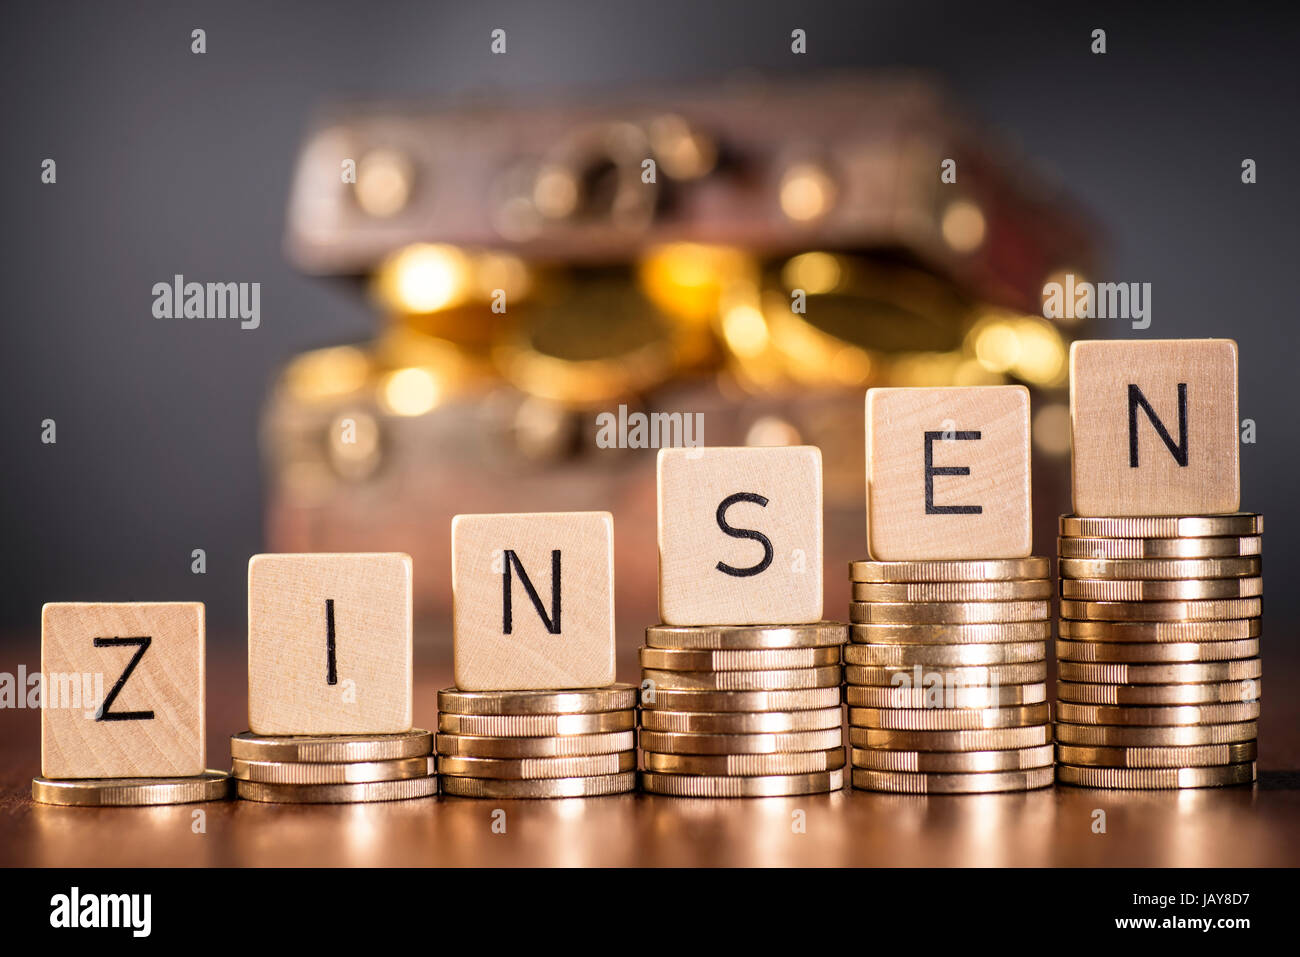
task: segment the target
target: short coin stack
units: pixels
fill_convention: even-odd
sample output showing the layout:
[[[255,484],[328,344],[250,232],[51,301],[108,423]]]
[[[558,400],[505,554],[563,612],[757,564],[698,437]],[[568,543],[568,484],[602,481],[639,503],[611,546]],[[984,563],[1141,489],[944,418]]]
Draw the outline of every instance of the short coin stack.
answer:
[[[635,719],[636,688],[626,683],[591,689],[531,691],[462,691],[452,687],[439,692],[438,768],[446,795],[497,799],[581,797],[620,794],[636,789]]]
[[[232,771],[239,798],[266,803],[355,803],[412,799],[437,795],[437,780],[432,763],[432,735],[427,731],[417,729],[402,733],[386,734],[269,736],[244,732],[231,737]]]
[[[1262,516],[1249,513],[1198,516],[1098,517],[1062,516],[1059,539],[1061,603],[1057,724],[1059,779],[1062,783],[1101,788],[1187,788],[1242,784],[1254,781],[1262,666],[1260,661]]]
[[[642,669],[642,788],[651,793],[683,797],[751,797],[809,794],[841,789],[845,759],[842,731],[841,682],[841,650],[847,634],[843,623],[820,622],[800,625],[675,626],[659,625],[646,629],[646,646],[640,649]]]
[[[849,707],[853,786],[868,790],[922,794],[1014,791],[1048,786],[1053,780],[1051,733],[1046,692],[1046,665],[1052,586],[1046,557],[995,560],[857,561],[850,563],[852,591],[850,643],[845,649],[845,697]]]

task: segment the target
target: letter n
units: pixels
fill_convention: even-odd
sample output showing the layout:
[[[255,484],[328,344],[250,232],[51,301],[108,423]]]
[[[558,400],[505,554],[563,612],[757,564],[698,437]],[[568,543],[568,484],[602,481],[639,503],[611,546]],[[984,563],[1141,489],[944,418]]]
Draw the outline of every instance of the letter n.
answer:
[[[1187,467],[1189,460],[1187,408],[1187,383],[1177,384],[1179,427],[1179,438],[1176,443],[1138,386],[1130,383],[1128,387],[1128,409],[1130,468],[1139,468],[1139,446],[1137,428],[1139,407],[1143,410],[1154,428],[1180,467]]]
[[[521,583],[548,632],[554,634],[561,634],[561,551],[557,549],[551,551],[552,594],[551,601],[551,612],[549,616],[536,589],[532,583],[515,551],[507,549],[504,553],[505,559],[503,571],[503,634],[512,634],[512,568],[517,572]]]

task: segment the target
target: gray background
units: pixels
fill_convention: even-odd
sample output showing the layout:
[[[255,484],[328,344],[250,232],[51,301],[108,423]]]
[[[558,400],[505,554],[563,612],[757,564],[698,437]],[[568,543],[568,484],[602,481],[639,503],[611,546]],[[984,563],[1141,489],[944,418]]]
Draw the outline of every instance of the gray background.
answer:
[[[1271,610],[1294,615],[1300,599],[1287,582],[1300,566],[1290,545],[1300,531],[1290,504],[1296,483],[1294,289],[1297,253],[1296,15],[1229,5],[1212,12],[1099,6],[1084,13],[1043,4],[827,3],[340,3],[47,3],[7,10],[2,48],[5,329],[2,392],[4,576],[0,628],[25,640],[39,632],[39,606],[47,600],[204,600],[214,634],[237,635],[243,619],[246,558],[261,547],[261,482],[255,427],[266,387],[277,365],[303,348],[368,336],[375,320],[354,288],[295,275],[280,253],[284,203],[300,134],[312,108],[335,96],[372,96],[642,89],[751,71],[778,75],[855,67],[919,68],[944,79],[957,99],[1056,171],[1107,230],[1111,254],[1103,279],[1153,283],[1153,323],[1145,337],[1234,336],[1241,345],[1241,413],[1258,421],[1259,444],[1243,447],[1243,507],[1267,513]],[[151,317],[151,285],[178,272],[197,279],[262,282],[262,327],[158,322]],[[790,55],[788,34],[797,25],[809,33],[807,56]],[[1259,184],[1240,184],[1240,161],[1248,155],[1259,163]],[[508,55],[488,55],[489,31],[508,30]],[[40,423],[46,416],[58,420],[58,445],[40,444]],[[190,575],[190,550],[207,548],[208,575]],[[1093,27],[1109,31],[1105,57],[1088,52]],[[40,184],[40,162],[57,159],[58,185]],[[207,30],[207,55],[190,54],[192,28]]]

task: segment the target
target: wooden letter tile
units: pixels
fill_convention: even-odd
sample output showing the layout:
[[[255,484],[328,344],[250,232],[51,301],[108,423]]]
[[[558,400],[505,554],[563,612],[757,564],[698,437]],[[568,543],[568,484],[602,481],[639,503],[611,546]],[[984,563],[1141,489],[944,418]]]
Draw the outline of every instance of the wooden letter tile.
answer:
[[[870,556],[878,561],[1016,558],[1031,554],[1029,394],[1023,386],[932,388],[876,388],[866,392],[867,532]]]
[[[412,727],[412,560],[401,553],[321,553],[317,554],[260,554],[250,558],[248,580],[249,727],[254,733],[274,735],[399,733]]]
[[[600,688],[615,681],[613,570],[613,519],[609,512],[558,512],[548,513],[457,515],[452,521],[452,570],[454,601],[454,661],[456,686],[466,691]]]
[[[198,775],[205,769],[205,633],[203,604],[184,602],[132,603],[48,603],[42,612],[42,775],[48,778],[160,777]]]
[[[1070,370],[1073,500],[1075,514],[1091,516],[1181,515],[1238,511],[1240,501],[1237,346],[1231,339],[1196,340],[1104,340],[1075,342],[1071,348]]]
[[[662,449],[658,456],[659,605],[662,622],[673,625],[746,624],[787,624],[815,622],[822,617],[823,508],[821,451],[814,446],[685,448]]]

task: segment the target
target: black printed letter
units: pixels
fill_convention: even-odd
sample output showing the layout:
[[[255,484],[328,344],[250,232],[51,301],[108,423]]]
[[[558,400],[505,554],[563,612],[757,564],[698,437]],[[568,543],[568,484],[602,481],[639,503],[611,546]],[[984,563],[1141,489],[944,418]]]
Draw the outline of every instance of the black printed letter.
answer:
[[[747,568],[737,568],[720,561],[715,567],[726,574],[738,577],[749,577],[759,574],[769,567],[774,557],[774,550],[770,539],[758,531],[747,529],[736,529],[727,522],[725,513],[731,505],[740,502],[753,503],[765,508],[769,499],[754,493],[739,492],[729,496],[720,503],[716,511],[716,521],[722,531],[730,537],[755,540],[762,543],[765,555],[758,564]]]

